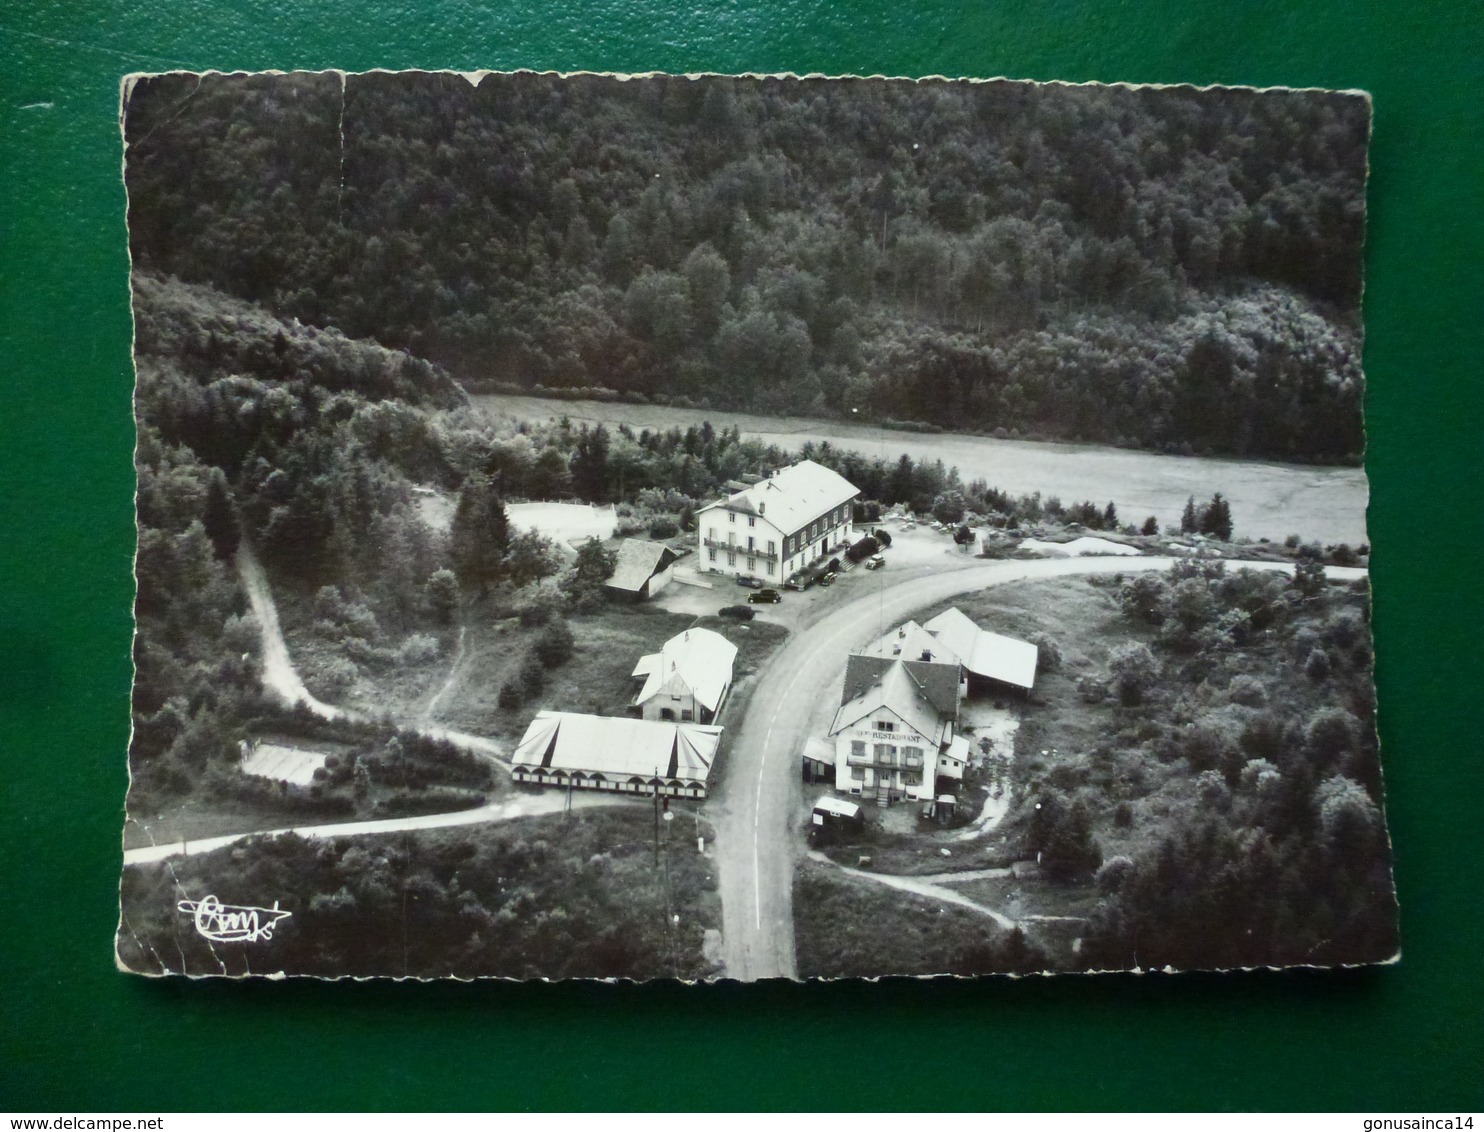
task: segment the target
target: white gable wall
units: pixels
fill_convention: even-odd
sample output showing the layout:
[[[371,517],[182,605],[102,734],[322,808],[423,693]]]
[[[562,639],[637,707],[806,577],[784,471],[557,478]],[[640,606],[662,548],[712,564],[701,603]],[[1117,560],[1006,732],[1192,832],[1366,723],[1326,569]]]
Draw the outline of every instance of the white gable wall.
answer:
[[[940,738],[924,735],[889,708],[882,707],[836,732],[836,789],[841,792],[874,799],[883,784],[898,797],[903,795],[914,800],[932,800],[939,770]],[[940,742],[947,743],[953,733],[950,722]]]

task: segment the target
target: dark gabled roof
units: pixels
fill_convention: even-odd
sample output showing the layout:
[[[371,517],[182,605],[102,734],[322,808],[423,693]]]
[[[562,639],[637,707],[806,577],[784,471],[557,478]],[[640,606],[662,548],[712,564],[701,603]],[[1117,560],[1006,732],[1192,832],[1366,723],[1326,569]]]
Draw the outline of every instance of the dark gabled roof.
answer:
[[[835,715],[828,734],[835,735],[845,728],[882,709],[887,709],[931,743],[940,743],[947,724],[954,719],[955,711],[940,712],[927,696],[904,662],[894,659],[857,694],[844,700]]]
[[[960,670],[958,665],[905,660],[899,657],[883,656],[856,653],[848,656],[842,699],[843,704],[858,698],[868,689],[879,682],[884,674],[895,664],[901,663],[919,690],[940,714],[949,717],[957,716]]]

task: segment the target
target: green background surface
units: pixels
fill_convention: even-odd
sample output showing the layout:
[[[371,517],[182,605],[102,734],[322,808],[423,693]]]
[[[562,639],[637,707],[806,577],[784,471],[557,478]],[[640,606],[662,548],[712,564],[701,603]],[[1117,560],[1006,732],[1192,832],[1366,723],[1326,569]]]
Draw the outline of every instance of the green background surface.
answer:
[[[37,2],[0,2],[0,824],[0,1109],[502,1108],[1477,1109],[1484,1105],[1484,887],[1481,883],[1480,587],[1481,391],[1479,376],[1484,18],[1478,3],[1214,0],[860,3],[647,0],[478,4],[464,0]],[[1405,952],[1400,966],[1370,971],[763,986],[446,985],[152,982],[115,973],[111,960],[125,767],[133,535],[127,262],[117,117],[118,77],[129,70],[420,67],[927,74],[1367,88],[1375,97],[1366,306],[1372,538],[1382,735]]]

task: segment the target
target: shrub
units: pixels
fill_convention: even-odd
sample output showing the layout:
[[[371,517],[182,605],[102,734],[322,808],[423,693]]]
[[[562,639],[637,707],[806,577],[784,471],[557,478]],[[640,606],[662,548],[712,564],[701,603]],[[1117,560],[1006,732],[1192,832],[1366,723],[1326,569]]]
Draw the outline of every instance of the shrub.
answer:
[[[530,698],[538,695],[545,688],[546,676],[545,668],[534,652],[526,657],[520,670],[519,677],[521,687],[525,697]]]
[[[1038,651],[1038,663],[1041,670],[1049,672],[1058,670],[1061,666],[1063,659],[1063,654],[1057,642],[1045,632],[1038,632],[1030,636],[1030,642],[1036,646]]]
[[[429,663],[437,659],[441,651],[438,639],[430,634],[414,633],[404,640],[396,652],[398,662],[405,665],[420,665]]]
[[[1079,799],[1069,806],[1064,806],[1054,815],[1041,857],[1042,866],[1053,880],[1072,881],[1092,873],[1101,865],[1101,851],[1093,838],[1091,815],[1086,803]]]
[[[1219,771],[1231,774],[1234,779],[1244,761],[1243,755],[1234,739],[1216,727],[1204,721],[1187,726],[1180,735],[1178,739],[1180,754],[1195,772]]]
[[[1379,809],[1362,786],[1350,779],[1336,775],[1322,782],[1315,792],[1314,799],[1323,833],[1337,852],[1352,858],[1361,858],[1372,850],[1382,838],[1382,823]]]
[[[458,608],[459,590],[457,577],[450,569],[442,568],[430,574],[426,584],[426,590],[429,607],[434,618],[440,624],[451,624]]]
[[[965,501],[962,494],[955,490],[950,490],[939,495],[933,500],[930,509],[935,519],[945,525],[953,525],[962,521],[965,511]]]
[[[1326,584],[1326,577],[1323,565],[1316,560],[1300,560],[1295,566],[1293,585],[1304,597],[1313,597],[1322,592]]]
[[[1126,855],[1117,855],[1108,859],[1098,868],[1094,880],[1100,892],[1110,895],[1120,892],[1134,874],[1135,868],[1133,860]]]
[[[1262,682],[1255,677],[1247,674],[1239,674],[1232,679],[1228,688],[1228,695],[1231,701],[1244,706],[1257,707],[1266,702],[1267,694]]]
[[[575,649],[575,639],[572,631],[566,620],[555,620],[550,622],[534,643],[533,652],[541,664],[548,668],[560,666],[572,657]]]
[[[648,526],[648,533],[651,539],[662,540],[668,539],[678,536],[680,529],[679,524],[672,518],[668,516],[660,516],[651,520]]]
[[[1119,592],[1119,603],[1124,614],[1132,620],[1156,627],[1161,626],[1168,616],[1169,590],[1166,581],[1157,574],[1144,573],[1134,576]]]
[[[647,531],[646,523],[640,518],[636,516],[622,517],[617,520],[615,527],[615,535],[620,538],[632,537]]]
[[[1345,754],[1355,749],[1359,743],[1359,723],[1350,712],[1338,707],[1326,707],[1316,711],[1307,724],[1304,734],[1305,751],[1322,766],[1333,764]]]
[[[1125,706],[1136,706],[1144,702],[1145,696],[1158,680],[1161,666],[1148,647],[1141,643],[1132,643],[1115,649],[1110,658],[1109,668],[1113,678],[1113,685],[1120,701]]]
[[[1102,703],[1107,697],[1109,689],[1108,682],[1100,677],[1089,675],[1084,675],[1077,680],[1077,692],[1080,699],[1084,702],[1090,704]]]
[[[1195,632],[1211,622],[1217,614],[1217,607],[1205,579],[1189,578],[1176,584],[1170,596],[1170,607],[1172,615],[1187,632]]]
[[[1304,672],[1307,677],[1317,682],[1325,679],[1331,674],[1332,664],[1328,655],[1323,649],[1316,648],[1309,653],[1304,665]]]
[[[1343,650],[1348,650],[1366,639],[1366,630],[1365,623],[1360,611],[1352,608],[1344,608],[1339,610],[1325,623],[1320,632],[1325,643]]]
[[[332,657],[318,666],[316,670],[306,673],[312,692],[319,696],[328,698],[341,696],[354,686],[360,675],[360,671],[354,662],[344,657]]]
[[[524,695],[520,681],[516,679],[506,680],[502,686],[497,697],[497,705],[504,710],[513,710],[520,707],[524,700]]]

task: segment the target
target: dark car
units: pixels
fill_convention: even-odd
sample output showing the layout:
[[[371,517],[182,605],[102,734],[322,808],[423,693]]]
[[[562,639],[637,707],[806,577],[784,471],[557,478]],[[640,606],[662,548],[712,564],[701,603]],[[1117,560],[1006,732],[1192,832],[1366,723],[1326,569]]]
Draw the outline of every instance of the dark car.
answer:
[[[736,583],[741,586],[753,589],[762,589],[764,584],[761,579],[755,577],[743,575],[736,576]]]
[[[818,579],[819,586],[829,586],[833,584],[837,576],[833,571],[822,574]]]
[[[778,591],[770,588],[765,588],[748,595],[747,600],[749,604],[776,604],[782,602],[782,596]]]
[[[721,608],[718,612],[718,616],[743,621],[751,621],[756,615],[756,611],[745,605],[735,605]]]

